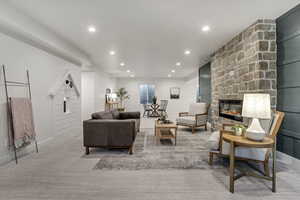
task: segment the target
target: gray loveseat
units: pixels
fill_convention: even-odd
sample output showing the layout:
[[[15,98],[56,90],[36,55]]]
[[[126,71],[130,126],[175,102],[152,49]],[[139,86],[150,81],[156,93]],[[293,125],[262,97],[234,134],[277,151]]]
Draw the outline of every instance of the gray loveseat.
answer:
[[[89,148],[92,147],[115,148],[128,148],[131,155],[132,153],[132,148],[136,135],[140,128],[140,112],[119,112],[115,110],[115,111],[92,113],[92,119],[83,122],[83,144],[86,149],[86,154],[89,154]]]

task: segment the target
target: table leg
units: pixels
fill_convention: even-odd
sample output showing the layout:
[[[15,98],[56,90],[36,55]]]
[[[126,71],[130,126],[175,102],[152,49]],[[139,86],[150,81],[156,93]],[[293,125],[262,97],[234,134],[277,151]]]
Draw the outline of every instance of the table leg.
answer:
[[[156,134],[156,138],[155,136],[156,140],[156,144],[158,145],[160,141],[160,129],[157,129]]]
[[[177,128],[175,128],[175,147],[177,143]]]
[[[234,193],[234,178],[235,162],[235,147],[234,142],[231,142],[230,145],[231,146],[230,149],[230,171],[229,169],[230,175],[230,192],[233,193]]]
[[[275,139],[272,151],[273,160],[272,173],[272,192],[274,192],[275,194],[276,190],[276,139]]]

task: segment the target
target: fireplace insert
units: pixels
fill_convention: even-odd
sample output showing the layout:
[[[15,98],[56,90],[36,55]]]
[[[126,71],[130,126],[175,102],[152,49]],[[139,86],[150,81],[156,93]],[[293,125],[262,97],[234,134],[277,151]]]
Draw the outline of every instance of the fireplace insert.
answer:
[[[229,99],[231,100],[219,100],[219,116],[225,118],[233,120],[242,122],[243,121],[242,112],[242,105],[243,101],[241,100],[233,100]]]

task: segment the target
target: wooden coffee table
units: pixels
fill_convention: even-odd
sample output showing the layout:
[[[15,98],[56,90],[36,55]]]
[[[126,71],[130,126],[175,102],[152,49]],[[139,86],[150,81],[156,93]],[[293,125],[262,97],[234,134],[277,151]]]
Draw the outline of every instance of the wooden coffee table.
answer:
[[[174,139],[175,143],[174,143],[176,146],[177,138],[177,131],[178,127],[175,123],[171,123],[167,124],[163,123],[158,120],[156,120],[155,123],[155,135],[157,139],[157,140],[164,139]]]

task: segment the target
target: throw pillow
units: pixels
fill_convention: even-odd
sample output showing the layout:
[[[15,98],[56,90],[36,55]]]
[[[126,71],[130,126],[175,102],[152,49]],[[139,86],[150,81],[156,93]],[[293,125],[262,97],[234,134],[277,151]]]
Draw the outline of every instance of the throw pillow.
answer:
[[[113,116],[111,112],[107,112],[103,111],[101,112],[97,112],[92,114],[92,119],[113,119]]]
[[[113,118],[114,119],[120,119],[120,112],[116,109],[115,109],[111,111]]]

